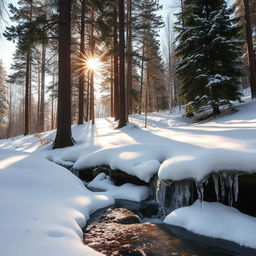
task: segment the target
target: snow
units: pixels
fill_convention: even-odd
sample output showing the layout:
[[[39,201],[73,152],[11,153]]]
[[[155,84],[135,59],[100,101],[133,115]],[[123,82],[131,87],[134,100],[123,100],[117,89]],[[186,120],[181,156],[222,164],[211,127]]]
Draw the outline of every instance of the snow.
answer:
[[[49,145],[41,147],[36,136],[26,136],[0,141],[0,148],[10,148],[24,151],[39,155],[59,164],[81,170],[102,165],[107,165],[114,169],[119,169],[140,179],[147,182],[157,173],[160,179],[168,179],[179,180],[187,178],[191,178],[197,181],[201,180],[210,173],[222,171],[256,172],[256,160],[254,156],[256,152],[256,100],[249,100],[249,91],[247,91],[242,104],[237,103],[238,113],[229,113],[225,112],[217,118],[199,123],[181,116],[182,112],[177,111],[171,112],[153,113],[148,115],[148,129],[143,129],[144,121],[143,115],[131,115],[129,125],[119,130],[115,130],[117,123],[111,118],[96,119],[96,126],[90,124],[73,126],[72,131],[77,144],[70,148],[51,150]],[[42,141],[49,141],[54,138],[55,130],[41,134]]]
[[[256,239],[255,235],[256,225],[256,218],[244,214],[234,208],[218,203],[201,202],[198,200],[191,206],[184,207],[176,210],[171,213],[164,219],[164,223],[183,227],[195,233],[206,236],[215,238],[219,238],[232,241],[244,246],[256,248]]]
[[[48,161],[28,154],[10,150],[0,150],[0,206],[1,204],[0,219],[1,232],[0,239],[0,255],[17,256],[17,255],[58,256],[71,255],[75,256],[94,255],[102,255],[85,246],[81,242],[82,234],[81,227],[84,226],[90,214],[100,208],[108,206],[114,202],[111,196],[95,194],[86,189],[81,181],[73,175],[67,170]]]
[[[49,161],[84,171],[89,168],[101,165],[107,165],[113,169],[119,169],[148,183],[153,175],[158,174],[159,178],[177,180],[191,178],[197,181],[202,181],[210,172],[233,171],[256,173],[256,100],[250,100],[247,95],[242,104],[236,103],[238,112],[234,113],[223,112],[218,118],[197,122],[193,119],[182,117],[182,111],[165,112],[148,114],[148,129],[143,128],[145,118],[141,115],[131,115],[130,124],[119,130],[114,129],[118,124],[111,118],[105,118],[97,119],[95,126],[89,123],[72,127],[72,132],[77,144],[68,148],[52,150],[50,144],[54,139],[56,131],[50,131],[37,135],[21,136],[5,140],[0,140],[0,195],[0,203],[1,207],[0,216],[1,233],[0,238],[0,255],[17,256],[15,255],[62,256],[98,255],[100,254],[83,245],[81,240],[82,234],[81,229],[85,224],[90,214],[100,208],[113,204],[114,200],[119,198],[138,201],[144,200],[149,195],[149,189],[144,186],[135,186],[131,184],[125,184],[121,186],[115,186],[109,177],[101,173],[89,186],[106,190],[101,192],[92,192],[86,189],[81,181],[74,176],[71,172]],[[166,218],[166,222],[185,227],[197,233],[226,239],[256,248],[256,242],[252,233],[255,228],[255,218],[248,217],[231,208],[218,204],[203,203],[202,208],[197,201],[193,206],[176,210]],[[237,236],[234,230],[235,226],[242,230]]]
[[[138,186],[131,184],[127,183],[120,186],[116,186],[111,180],[111,178],[104,173],[99,173],[88,185],[89,188],[94,188],[103,190],[107,191],[106,195],[110,195],[116,199],[124,199],[139,202],[148,198],[150,193],[149,188],[150,187],[144,186]],[[106,193],[101,193],[104,194]]]

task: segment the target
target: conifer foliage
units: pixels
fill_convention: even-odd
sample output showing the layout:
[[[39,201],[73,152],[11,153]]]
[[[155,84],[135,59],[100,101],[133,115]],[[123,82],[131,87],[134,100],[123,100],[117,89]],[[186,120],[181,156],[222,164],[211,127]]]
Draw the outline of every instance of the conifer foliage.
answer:
[[[213,114],[219,114],[221,105],[231,105],[231,101],[240,100],[240,93],[238,87],[239,83],[238,79],[241,74],[241,65],[240,61],[241,51],[241,41],[237,40],[240,28],[239,25],[235,25],[236,18],[233,18],[234,9],[227,6],[224,0],[209,1],[205,0],[185,0],[183,13],[178,15],[179,20],[176,25],[176,29],[178,32],[178,43],[176,55],[181,59],[177,65],[177,75],[181,83],[180,96],[184,99],[185,103],[186,113],[189,117],[193,112],[203,110],[210,107],[213,111]]]

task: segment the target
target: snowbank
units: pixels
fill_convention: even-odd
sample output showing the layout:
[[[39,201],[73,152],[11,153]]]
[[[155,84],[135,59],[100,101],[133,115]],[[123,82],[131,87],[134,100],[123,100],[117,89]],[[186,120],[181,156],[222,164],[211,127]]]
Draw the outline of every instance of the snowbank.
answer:
[[[256,238],[255,234],[256,226],[256,218],[246,215],[234,208],[226,206],[220,203],[201,202],[198,200],[191,206],[180,208],[174,211],[167,216],[164,220],[165,224],[169,224],[183,227],[195,233],[206,236],[216,238],[226,239],[247,247],[256,248]]]
[[[0,240],[0,255],[11,256],[66,256],[86,256],[101,255],[88,247],[84,246],[81,240],[82,236],[82,228],[85,224],[90,214],[100,208],[113,204],[114,200],[111,196],[93,193],[86,189],[81,181],[64,168],[58,166],[46,160],[32,156],[27,154],[9,150],[0,150],[0,203],[1,207],[0,216],[0,225],[1,229]]]
[[[111,195],[112,196],[116,199],[124,199],[139,202],[148,198],[150,193],[149,188],[150,187],[144,186],[138,186],[131,184],[127,183],[120,186],[118,186],[114,185],[109,176],[108,176],[104,173],[100,173],[95,177],[93,181],[91,181],[88,185],[88,187],[92,188],[101,189],[105,190],[107,195]]]
[[[148,183],[152,176],[158,172],[160,165],[160,161],[166,157],[165,154],[166,151],[163,152],[164,145],[154,144],[132,144],[130,145],[126,145],[110,147],[104,148],[102,149],[80,158],[73,166],[74,169],[83,169],[103,165],[108,165],[112,170],[119,169],[131,175],[136,176]]]

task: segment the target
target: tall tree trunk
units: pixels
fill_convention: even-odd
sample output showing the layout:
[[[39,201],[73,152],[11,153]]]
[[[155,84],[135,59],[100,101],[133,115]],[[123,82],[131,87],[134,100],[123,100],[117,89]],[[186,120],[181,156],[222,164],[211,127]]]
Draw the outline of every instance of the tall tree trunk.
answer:
[[[38,82],[37,80],[38,84],[38,88],[37,103],[38,103],[37,106],[37,126],[39,126],[39,122],[40,122],[39,118],[40,114],[40,106],[41,90],[41,66],[39,62],[38,67]]]
[[[114,117],[114,90],[113,75],[113,57],[110,58],[111,64],[110,62],[111,68],[111,82],[110,87],[111,85],[110,93],[111,97],[110,102],[110,116],[113,117]]]
[[[144,71],[144,63],[145,47],[145,30],[144,33],[143,37],[142,50],[142,57],[141,70],[140,85],[140,95],[139,110],[139,114],[141,114],[142,110],[142,103],[143,87]]]
[[[55,85],[55,75],[53,72],[52,80],[53,78],[52,82],[53,81],[52,91],[52,95],[51,110],[51,129],[52,131],[55,127],[54,126],[54,101]]]
[[[67,0],[59,0],[58,5],[59,3],[59,70],[58,77],[59,75],[58,84],[59,82],[58,91],[58,102],[57,125],[57,132],[55,140],[53,144],[53,148],[61,148],[74,145],[74,141],[71,132],[71,1]]]
[[[84,86],[85,82],[84,71],[83,68],[80,72],[79,77],[79,109],[78,120],[78,124],[83,124],[84,112]],[[85,55],[85,0],[82,0],[81,13],[81,19],[80,44],[80,58],[83,59]]]
[[[147,125],[148,117],[147,119],[148,113],[149,97],[150,82],[149,73],[149,68],[147,65],[147,79],[146,92],[145,107],[145,126],[144,126],[146,129]]]
[[[90,71],[90,120],[92,120],[92,124],[95,124],[95,118],[94,101],[94,71],[92,68]],[[94,50],[95,46],[94,39],[94,3],[92,3],[91,24],[91,58],[94,58]]]
[[[87,83],[86,98],[86,116],[85,121],[88,122],[89,118],[89,113],[90,115],[89,111],[90,101],[90,72],[88,72],[87,79]]]
[[[250,73],[250,81],[252,98],[255,98],[256,96],[256,69],[255,56],[253,47],[252,34],[251,24],[250,13],[249,0],[243,0],[244,2],[245,17],[246,27],[246,36],[248,52],[249,59]]]
[[[119,115],[120,111],[119,108],[119,100],[120,102],[119,95],[119,81],[118,58],[118,51],[119,53],[118,46],[118,41],[117,22],[117,11],[115,7],[114,14],[114,53],[114,114],[115,120],[119,120]]]
[[[26,60],[26,69],[25,86],[25,116],[24,120],[25,124],[24,131],[24,135],[28,135],[30,132],[30,125],[29,104],[30,100],[29,99],[30,95],[29,91],[30,91],[29,87],[30,89],[30,49],[27,53]]]
[[[41,94],[40,107],[40,111],[39,120],[40,118],[39,127],[39,132],[40,132],[44,131],[44,127],[45,111],[44,107],[45,103],[45,69],[46,51],[46,42],[43,42],[42,45],[42,56],[41,73]]]
[[[24,131],[24,135],[28,135],[30,132],[30,123],[31,101],[31,50],[29,49],[27,53],[26,60],[26,69],[25,88],[25,115],[24,119],[25,123]],[[30,5],[29,18],[30,22],[32,20],[33,4],[33,0],[30,0]]]
[[[131,95],[132,85],[132,0],[127,0],[127,56],[127,75],[126,79],[127,87],[127,117],[128,119],[128,114],[130,114],[132,109],[132,99]]]
[[[125,78],[125,44],[124,23],[124,0],[119,0],[119,75],[120,103],[120,117],[119,121],[118,128],[121,128],[125,126],[127,122],[126,107],[126,99]]]

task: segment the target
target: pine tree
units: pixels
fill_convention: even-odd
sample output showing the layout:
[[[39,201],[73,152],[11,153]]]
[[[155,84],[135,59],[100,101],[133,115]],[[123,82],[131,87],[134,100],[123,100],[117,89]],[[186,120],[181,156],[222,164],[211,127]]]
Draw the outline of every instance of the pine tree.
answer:
[[[234,9],[227,6],[224,0],[209,1],[203,0],[185,0],[184,3],[183,13],[178,16],[179,21],[176,25],[176,29],[179,33],[177,38],[179,42],[176,53],[182,59],[177,65],[177,75],[181,83],[180,94],[185,102],[186,113],[188,116],[197,111],[203,110],[209,107],[213,109],[213,114],[220,114],[220,105],[227,105],[231,106],[231,101],[240,100],[239,83],[238,79],[241,75],[241,63],[240,59],[241,51],[241,41],[237,40],[240,28],[238,25],[235,25],[236,18],[233,19]]]
[[[56,137],[53,144],[53,148],[61,148],[74,145],[74,141],[72,137],[71,128],[71,2],[67,0],[59,0],[59,70],[58,101],[57,127]]]

